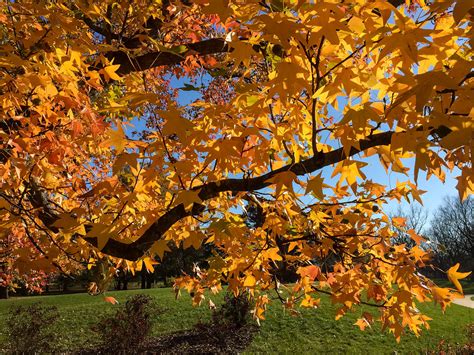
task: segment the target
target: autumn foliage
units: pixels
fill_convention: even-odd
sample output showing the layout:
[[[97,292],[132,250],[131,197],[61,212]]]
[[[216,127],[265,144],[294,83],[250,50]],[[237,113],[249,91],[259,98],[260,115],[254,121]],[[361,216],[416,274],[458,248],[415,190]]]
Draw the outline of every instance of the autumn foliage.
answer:
[[[255,298],[254,318],[262,320],[271,297],[279,299],[290,312],[297,313],[298,306],[318,307],[320,293],[328,293],[339,307],[337,318],[361,304],[373,305],[374,313],[365,313],[357,323],[361,330],[378,321],[398,338],[406,327],[417,335],[430,319],[418,311],[415,302],[437,301],[445,309],[458,291],[438,287],[418,271],[429,266],[430,252],[421,236],[407,230],[416,246],[391,245],[395,225],[403,228],[403,218],[390,219],[382,209],[387,201],[422,201],[416,182],[420,171],[443,181],[447,170],[457,175],[459,195],[464,198],[474,190],[472,163],[473,146],[472,1],[349,1],[143,1],[26,1],[3,2],[0,14],[0,227],[2,247],[10,251],[1,257],[16,272],[69,270],[81,262],[99,271],[91,291],[102,292],[117,268],[152,270],[172,244],[197,248],[212,243],[214,252],[207,266],[176,280],[175,290],[188,289],[197,305],[205,299],[205,289],[218,293],[225,283],[236,296],[244,290]],[[367,164],[378,164],[401,178],[389,188],[372,180]],[[281,268],[296,270],[297,283],[285,287],[276,275]],[[258,211],[258,223],[246,223],[248,210]],[[447,274],[459,287],[457,266]]]

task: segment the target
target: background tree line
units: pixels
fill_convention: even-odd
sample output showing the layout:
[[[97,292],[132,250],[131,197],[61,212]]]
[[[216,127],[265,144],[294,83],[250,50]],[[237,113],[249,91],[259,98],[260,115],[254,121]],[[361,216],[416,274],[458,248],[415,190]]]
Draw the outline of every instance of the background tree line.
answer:
[[[408,230],[412,229],[417,233],[423,235],[427,240],[424,246],[433,250],[432,261],[435,269],[424,270],[431,276],[436,277],[444,276],[438,269],[444,270],[459,262],[464,271],[474,271],[474,198],[471,196],[462,202],[458,197],[446,197],[443,202],[434,212],[431,219],[427,210],[423,209],[420,205],[411,205],[406,209],[399,208],[392,216],[398,216],[404,218],[406,225],[402,228],[397,228],[398,235],[400,236],[393,241],[397,244],[404,244],[409,248],[413,247],[415,243],[409,236]]]
[[[463,271],[474,271],[474,198],[470,197],[463,201],[456,197],[446,197],[440,207],[435,210],[431,217],[428,211],[418,204],[412,204],[405,208],[400,205],[391,217],[401,217],[405,219],[405,225],[401,227],[395,227],[399,236],[393,240],[393,244],[404,244],[408,248],[414,247],[415,243],[411,238],[408,231],[413,230],[427,239],[422,247],[432,249],[432,266],[422,271],[430,277],[445,277],[444,270],[459,262]],[[195,266],[202,268],[207,268],[207,259],[216,251],[212,244],[208,244],[197,250],[192,247],[187,248],[171,246],[171,251],[166,253],[162,262],[155,266],[154,273],[149,273],[144,266],[142,271],[133,275],[129,272],[121,270],[117,273],[112,287],[118,290],[123,290],[139,287],[143,289],[152,287],[157,283],[167,286],[171,286],[174,278],[187,274],[191,274]],[[85,288],[90,272],[85,270],[72,277],[67,277],[63,275],[53,275],[49,279],[49,284],[45,288],[45,292],[58,292],[63,293]],[[282,282],[294,282],[297,277],[295,268],[289,268],[283,260],[275,265],[274,275]],[[256,205],[249,205],[245,213],[249,227],[261,225],[264,217]],[[19,289],[16,293],[24,294],[28,291]]]

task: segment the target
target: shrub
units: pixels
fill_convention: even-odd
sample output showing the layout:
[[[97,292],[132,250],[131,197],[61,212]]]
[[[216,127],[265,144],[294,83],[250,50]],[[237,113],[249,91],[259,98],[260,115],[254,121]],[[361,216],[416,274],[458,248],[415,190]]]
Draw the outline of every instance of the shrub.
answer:
[[[463,344],[451,344],[447,343],[443,340],[439,343],[436,349],[428,351],[427,354],[432,355],[436,354],[455,355],[469,355],[474,354],[474,323],[467,325],[466,329],[467,335],[467,342]]]
[[[251,319],[251,315],[250,312],[253,305],[248,294],[244,292],[236,296],[232,293],[226,293],[224,297],[224,302],[217,310],[213,312],[212,319],[213,324],[220,324],[229,325],[237,327],[241,327],[247,325]]]
[[[124,305],[120,307],[114,315],[110,316],[106,316],[99,321],[99,323],[92,328],[100,337],[104,348],[108,352],[130,352],[132,348],[137,350],[144,342],[149,335],[152,327],[151,314],[161,311],[152,303],[152,299],[149,295],[138,294],[128,299]]]
[[[47,306],[36,303],[28,306],[18,306],[11,309],[9,317],[7,320],[7,330],[9,346],[12,351],[16,353],[47,352],[51,352],[54,348],[56,341],[56,334],[52,327],[59,318],[59,312],[55,306]]]

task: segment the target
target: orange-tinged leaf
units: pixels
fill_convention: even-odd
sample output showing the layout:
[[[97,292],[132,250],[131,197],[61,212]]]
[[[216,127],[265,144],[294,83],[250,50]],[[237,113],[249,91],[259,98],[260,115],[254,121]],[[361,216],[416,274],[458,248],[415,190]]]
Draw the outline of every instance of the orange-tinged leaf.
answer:
[[[397,226],[400,227],[402,227],[406,225],[406,219],[402,217],[393,217],[392,219],[392,223]]]
[[[449,280],[454,284],[458,291],[462,294],[463,292],[462,286],[458,280],[463,279],[470,275],[471,273],[472,272],[468,272],[462,273],[457,271],[460,265],[458,262],[457,264],[450,268],[447,273]]]
[[[311,281],[314,281],[316,278],[320,273],[320,269],[318,266],[314,265],[310,265],[305,267],[300,267],[298,270],[299,275],[300,274],[302,278],[306,276],[308,276]]]
[[[110,296],[105,296],[104,299],[104,301],[110,303],[114,305],[119,303],[114,297]]]
[[[180,204],[183,204],[185,209],[187,210],[192,207],[194,203],[199,204],[203,202],[199,196],[199,190],[183,190],[179,192],[172,206],[176,206]]]
[[[108,133],[109,137],[110,138],[99,145],[102,147],[115,147],[117,154],[120,154],[124,149],[127,144],[127,139],[123,130],[123,128],[121,124],[119,124],[116,130],[112,129],[110,129]]]
[[[412,229],[411,229],[407,231],[407,232],[412,240],[415,241],[416,244],[419,245],[422,243],[426,241],[426,239],[419,235]]]
[[[364,331],[366,327],[371,327],[370,324],[366,318],[360,318],[353,324],[356,325],[360,328],[360,330]]]
[[[243,286],[246,287],[254,287],[256,284],[256,278],[252,275],[247,275],[247,277],[245,279]]]

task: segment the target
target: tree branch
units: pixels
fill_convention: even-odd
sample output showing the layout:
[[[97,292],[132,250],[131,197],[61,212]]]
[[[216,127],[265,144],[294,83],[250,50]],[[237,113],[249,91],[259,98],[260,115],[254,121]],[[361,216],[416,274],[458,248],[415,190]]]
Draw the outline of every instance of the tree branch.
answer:
[[[203,201],[216,197],[223,192],[242,192],[259,190],[274,184],[268,180],[282,172],[290,171],[300,176],[316,171],[330,165],[337,163],[372,147],[390,144],[393,132],[389,131],[383,133],[375,134],[371,138],[360,141],[360,150],[353,147],[347,156],[342,148],[325,153],[320,153],[313,157],[295,164],[287,165],[281,168],[267,173],[257,177],[245,179],[224,179],[219,181],[207,183],[192,189],[199,192],[198,197]],[[182,204],[176,206],[157,219],[145,232],[139,239],[132,243],[126,244],[116,240],[110,239],[105,246],[102,251],[110,255],[131,260],[135,260],[139,258],[151,247],[153,243],[161,238],[164,233],[180,220],[188,216],[199,214],[205,209],[204,205],[195,203],[191,210],[186,211]],[[97,246],[97,239],[93,237],[87,237],[85,238],[91,245]]]
[[[117,72],[120,75],[125,75],[132,72],[141,71],[161,66],[178,64],[182,62],[188,57],[192,55],[196,55],[203,56],[213,54],[228,52],[230,48],[223,38],[213,38],[194,43],[182,44],[187,48],[183,51],[180,47],[182,46],[171,47],[169,51],[156,51],[133,57],[122,51],[113,51],[105,53],[105,56],[116,64],[121,64]]]
[[[211,182],[195,187],[191,190],[199,191],[198,196],[203,202],[216,197],[223,192],[248,192],[262,189],[273,184],[270,179],[283,172],[290,171],[299,176],[303,176],[342,161],[361,152],[373,147],[389,145],[394,131],[388,131],[372,135],[365,139],[359,141],[360,149],[353,147],[347,155],[342,147],[326,153],[320,153],[310,158],[297,163],[290,164],[257,177],[237,179],[238,178],[227,179]],[[136,260],[143,256],[151,247],[158,240],[176,223],[186,217],[200,214],[206,209],[203,204],[194,203],[191,209],[186,210],[183,204],[175,206],[161,216],[135,241],[129,244],[110,238],[101,251],[109,255],[130,260]],[[34,207],[42,209],[38,216],[48,229],[54,232],[59,232],[58,228],[52,225],[59,219],[58,214],[49,207],[48,199],[42,191],[36,187],[35,182],[30,182],[30,189],[29,198]],[[441,126],[430,131],[430,135],[436,135],[443,137],[452,131],[448,128]],[[77,235],[97,248],[97,237]],[[86,225],[85,229],[88,234],[92,229],[92,225]]]

